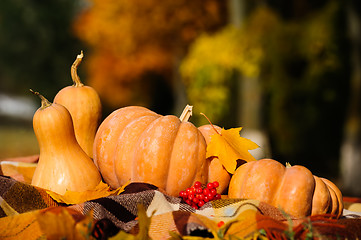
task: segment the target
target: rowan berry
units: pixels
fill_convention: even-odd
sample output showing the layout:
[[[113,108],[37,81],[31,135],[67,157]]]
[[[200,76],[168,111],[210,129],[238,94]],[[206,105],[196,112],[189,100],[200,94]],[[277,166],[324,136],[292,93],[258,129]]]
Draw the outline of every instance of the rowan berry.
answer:
[[[197,209],[203,206],[207,202],[221,198],[221,195],[217,193],[216,189],[219,185],[218,181],[210,182],[206,184],[204,188],[202,188],[202,183],[198,181],[196,181],[193,186],[190,187],[183,191],[179,191],[179,196],[182,197],[185,202],[192,207],[192,208]]]

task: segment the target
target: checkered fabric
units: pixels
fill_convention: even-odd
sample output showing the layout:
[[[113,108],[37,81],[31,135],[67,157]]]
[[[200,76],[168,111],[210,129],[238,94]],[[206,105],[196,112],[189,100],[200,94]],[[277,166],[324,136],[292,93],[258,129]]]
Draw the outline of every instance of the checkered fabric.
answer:
[[[50,197],[44,189],[35,187],[25,181],[20,181],[17,174],[17,181],[11,177],[1,175],[0,169],[0,239],[49,239],[53,236],[70,239],[86,239],[90,237],[101,239],[106,239],[123,231],[132,234],[137,234],[139,230],[138,208],[140,204],[144,206],[146,213],[151,219],[149,230],[149,236],[153,239],[167,239],[171,237],[170,232],[176,233],[182,236],[191,236],[214,237],[211,230],[233,221],[227,232],[228,236],[235,236],[241,239],[256,237],[261,234],[270,239],[288,239],[290,230],[297,239],[306,239],[312,230],[313,236],[323,236],[328,239],[346,238],[351,239],[361,238],[361,217],[353,212],[345,211],[345,215],[340,219],[336,219],[332,216],[314,216],[302,219],[295,219],[290,216],[286,216],[282,211],[265,203],[250,199],[222,199],[209,202],[199,209],[195,210],[179,198],[170,196],[160,189],[153,185],[145,183],[130,183],[121,194],[97,199],[74,205],[59,204]],[[77,235],[79,231],[70,233],[69,229],[80,229],[83,235]]]

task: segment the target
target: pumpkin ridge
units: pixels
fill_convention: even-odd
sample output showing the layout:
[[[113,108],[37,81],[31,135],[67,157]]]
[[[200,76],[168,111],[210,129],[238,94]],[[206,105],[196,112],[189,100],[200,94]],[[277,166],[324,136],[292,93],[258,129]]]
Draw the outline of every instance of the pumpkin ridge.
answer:
[[[167,191],[174,195],[178,195],[180,189],[184,189],[189,187],[189,183],[193,183],[196,181],[200,181],[201,183],[205,183],[207,179],[206,178],[208,172],[206,166],[205,150],[206,150],[205,140],[202,138],[200,138],[200,132],[192,123],[188,122],[182,122],[179,127],[179,129],[173,145],[171,162],[170,160],[169,172],[174,174],[169,174],[167,180]]]
[[[209,176],[208,174],[209,174],[208,170],[210,163],[210,161],[207,161],[206,156],[206,149],[207,145],[205,140],[201,132],[197,129],[198,130],[198,134],[197,138],[198,142],[203,142],[203,144],[205,151],[203,151],[204,153],[204,157],[201,158],[204,159],[206,160],[204,161],[202,161],[200,167],[201,173],[204,172],[204,176],[202,173],[201,176],[201,182],[206,182]],[[198,144],[197,147],[197,159],[199,159],[200,158],[201,150],[202,150],[200,146],[202,144]],[[196,179],[194,179],[194,182],[198,180]],[[206,170],[203,170],[204,169]]]
[[[282,208],[284,207],[279,204],[280,199],[279,201],[279,198],[280,194],[284,184],[285,184],[284,181],[285,181],[285,177],[284,177],[286,169],[281,177],[281,180],[278,185],[276,190],[274,196],[272,203],[275,206],[280,209],[285,210]]]
[[[277,197],[281,195],[280,194],[283,184],[284,186],[285,177],[284,179],[285,172],[287,168],[288,167],[283,167],[285,166],[281,163],[277,161],[274,163],[277,165],[281,165],[283,169],[283,172],[281,177],[280,175],[281,181],[278,181],[278,183],[276,187],[276,191],[274,192],[273,193],[271,204],[273,204],[275,206],[278,201]],[[282,206],[276,206],[280,208]],[[270,161],[272,161],[271,159]]]
[[[120,186],[124,184],[129,180],[135,179],[135,172],[134,168],[138,165],[135,164],[135,158],[138,144],[142,136],[146,130],[151,124],[155,120],[159,118],[159,116],[148,114],[150,115],[144,115],[133,119],[124,127],[122,131],[119,135],[114,153],[114,164],[115,174],[117,177]],[[127,177],[122,174],[117,173],[125,173],[123,172],[131,174]],[[135,134],[135,126],[139,129],[137,134]],[[145,126],[139,127],[139,121],[141,125],[142,124],[146,124]],[[116,159],[118,155],[118,159]]]
[[[337,214],[338,208],[338,207],[335,201],[331,201],[331,203],[329,209],[329,213],[332,214]],[[334,190],[331,188],[329,188],[331,198],[333,199],[336,198],[336,194]]]
[[[196,149],[197,147],[196,151],[197,155],[196,159],[198,159],[199,155],[198,157],[199,153],[199,144],[197,144]],[[193,177],[193,183],[196,181],[197,175],[196,173]],[[203,161],[199,167],[199,169],[203,169],[203,165],[204,163]],[[197,134],[197,137],[196,142],[199,142],[199,134]]]
[[[169,163],[168,170],[168,172],[170,168],[171,169],[172,162],[171,159],[173,155],[174,147],[174,143],[175,143],[178,136],[180,129],[180,125],[182,124],[181,120],[180,123],[177,129],[177,131],[174,138],[172,143],[171,144],[172,148],[170,152]],[[167,182],[165,189],[168,189],[168,184],[170,181],[169,182],[170,174],[168,174],[167,177],[166,184]]]
[[[282,197],[281,205],[285,210],[287,212],[297,217],[303,216],[307,216],[311,215],[312,208],[312,199],[314,194],[315,186],[315,181],[312,174],[310,170],[302,166],[297,165],[286,169],[284,177],[284,181],[288,180],[281,190],[281,193],[287,193],[287,199]],[[295,178],[293,178],[294,175],[299,176],[295,182]],[[296,189],[298,189],[298,193],[296,196]],[[312,181],[307,183],[306,181]],[[306,203],[308,204],[301,204]],[[295,203],[298,202],[298,204]]]
[[[139,140],[138,149],[135,158],[135,165],[137,165],[137,170],[135,175],[138,177],[137,181],[145,181],[155,185],[160,188],[165,189],[166,185],[167,176],[163,176],[168,173],[171,156],[170,154],[172,149],[169,149],[170,143],[174,144],[175,134],[178,130],[180,123],[179,119],[175,116],[167,115],[155,119],[146,129]],[[157,158],[157,161],[151,163],[148,159],[154,159]],[[154,171],[160,172],[160,175],[154,173]]]
[[[338,217],[342,215],[343,210],[344,206],[342,198],[342,194],[341,192],[335,184],[329,180],[325,178],[320,178],[327,186],[331,193],[331,191],[333,191],[335,195],[333,196],[337,199],[332,198],[332,195],[331,197],[332,205],[335,204],[337,205],[337,210],[334,214],[338,215],[336,216]]]
[[[313,197],[312,206],[312,211],[311,215],[324,214],[330,213],[329,212],[329,211],[331,203],[330,204],[331,199],[330,194],[331,194],[329,189],[326,183],[325,183],[318,177],[314,175],[315,183],[316,183]]]
[[[121,133],[126,125],[135,117],[142,116],[143,114],[150,115],[159,115],[152,111],[143,107],[137,106],[129,106],[113,111],[100,125],[94,141],[94,160],[105,181],[113,188],[117,188],[120,186],[118,182],[117,178],[115,174],[114,165],[115,156],[113,154],[116,148],[118,138]],[[128,116],[131,115],[132,117]]]

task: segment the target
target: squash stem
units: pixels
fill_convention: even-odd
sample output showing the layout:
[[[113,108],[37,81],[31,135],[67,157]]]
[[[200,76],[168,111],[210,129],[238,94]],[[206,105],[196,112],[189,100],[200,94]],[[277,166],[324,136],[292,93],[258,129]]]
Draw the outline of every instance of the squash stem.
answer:
[[[180,117],[181,122],[185,122],[189,121],[189,120],[192,115],[192,110],[193,106],[187,105],[186,106],[183,111]]]
[[[76,87],[81,87],[85,85],[81,82],[81,81],[77,73],[77,69],[81,62],[84,55],[82,50],[80,54],[79,54],[74,62],[71,67],[71,75],[73,82],[73,86]]]
[[[44,109],[52,105],[52,103],[48,101],[45,97],[38,92],[36,92],[31,89],[30,88],[30,92],[34,93],[33,94],[38,96],[41,100],[41,109]]]

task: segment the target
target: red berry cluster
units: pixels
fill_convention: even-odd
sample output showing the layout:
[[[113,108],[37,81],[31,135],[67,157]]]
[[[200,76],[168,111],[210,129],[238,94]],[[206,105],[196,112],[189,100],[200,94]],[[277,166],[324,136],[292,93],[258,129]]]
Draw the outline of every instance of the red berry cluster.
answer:
[[[218,181],[208,183],[205,188],[202,188],[202,186],[201,182],[197,181],[198,182],[195,182],[193,186],[188,188],[184,191],[180,191],[179,196],[183,198],[184,201],[195,209],[197,209],[201,207],[207,202],[221,198],[221,196],[216,190],[219,185]]]

